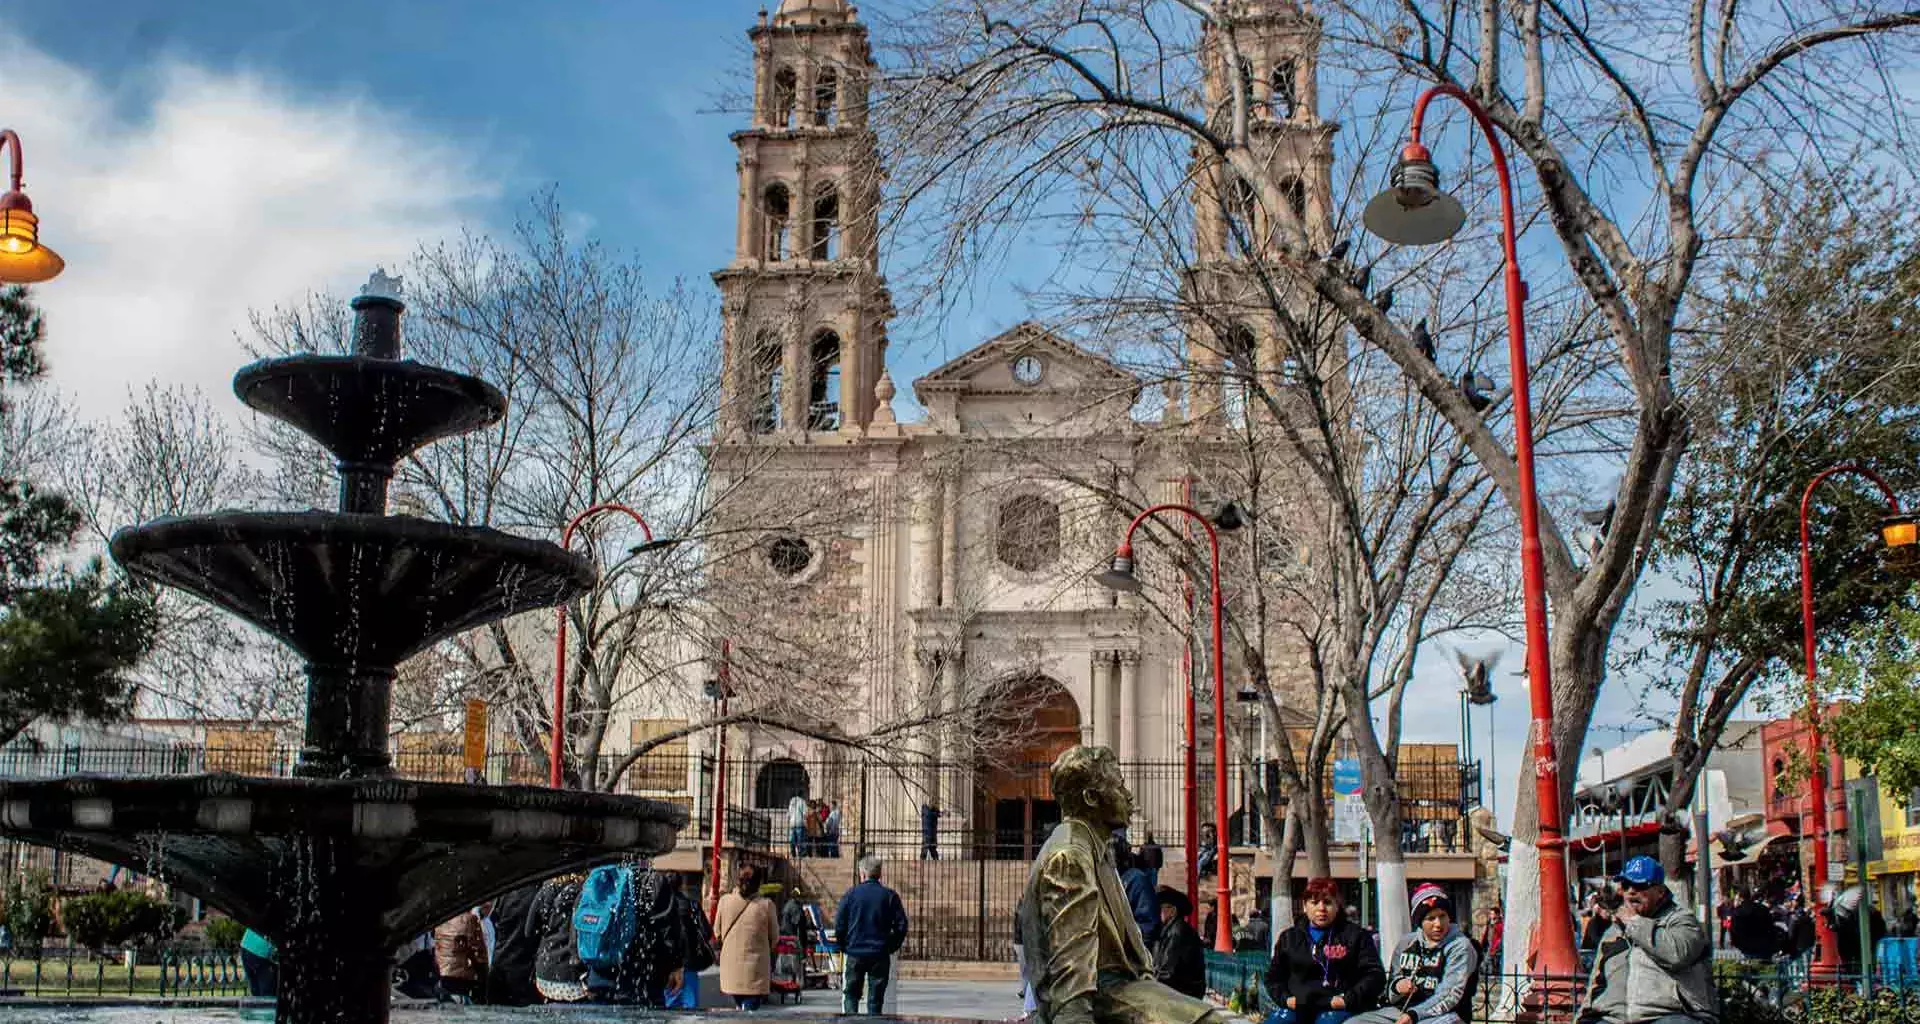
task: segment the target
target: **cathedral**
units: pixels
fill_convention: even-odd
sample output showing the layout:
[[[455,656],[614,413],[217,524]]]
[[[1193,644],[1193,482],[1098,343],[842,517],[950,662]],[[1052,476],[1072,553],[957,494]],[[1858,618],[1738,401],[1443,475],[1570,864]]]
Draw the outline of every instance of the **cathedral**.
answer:
[[[754,65],[751,124],[737,131],[739,191],[732,260],[713,275],[723,300],[723,400],[710,480],[719,535],[738,539],[737,557],[718,557],[712,599],[734,634],[735,677],[754,680],[798,715],[817,708],[820,728],[885,739],[918,785],[871,797],[864,819],[909,831],[926,804],[938,806],[949,842],[1019,833],[1025,846],[1058,812],[1033,787],[1031,770],[1076,741],[1112,746],[1136,775],[1140,830],[1170,837],[1180,829],[1178,780],[1142,777],[1182,758],[1188,682],[1207,654],[1146,601],[1096,584],[1129,517],[1110,498],[1125,492],[1136,506],[1165,501],[1217,504],[1199,466],[1228,418],[1243,414],[1221,372],[1229,345],[1192,345],[1189,394],[1149,420],[1138,412],[1144,384],[1126,369],[1031,321],[1006,330],[908,383],[926,416],[906,423],[895,414],[900,385],[888,370],[889,301],[878,228],[884,170],[866,112],[873,65],[867,28],[847,0],[787,0],[750,30]],[[1331,125],[1314,114],[1316,22],[1292,3],[1253,3],[1238,24],[1239,73],[1253,84],[1260,151],[1317,245],[1330,235]],[[1185,284],[1199,304],[1225,309],[1255,290],[1234,232],[1262,233],[1255,202],[1221,202],[1204,187],[1194,196],[1197,258]],[[768,730],[748,730],[748,761],[818,763],[837,757],[832,744]],[[1239,346],[1277,363],[1277,327],[1253,313],[1226,326]],[[1228,71],[1216,45],[1203,45],[1211,94]],[[1211,763],[1211,698],[1201,699],[1200,761]],[[1143,573],[1171,561],[1168,551],[1143,544]],[[1264,745],[1244,711],[1234,735]],[[755,807],[782,807],[784,792],[758,794]],[[1272,678],[1280,692],[1304,688],[1302,679]],[[1223,170],[1202,168],[1201,181],[1225,181]]]

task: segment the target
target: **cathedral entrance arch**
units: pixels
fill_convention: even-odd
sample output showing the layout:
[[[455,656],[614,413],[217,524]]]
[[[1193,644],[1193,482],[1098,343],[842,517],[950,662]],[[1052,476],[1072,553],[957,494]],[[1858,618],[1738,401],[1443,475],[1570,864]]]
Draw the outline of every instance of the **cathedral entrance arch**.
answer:
[[[1047,676],[1033,675],[1012,682],[998,710],[984,718],[980,726],[983,737],[1001,737],[998,743],[984,744],[982,758],[976,769],[977,787],[974,820],[980,823],[986,855],[994,859],[1030,859],[1062,816],[1051,791],[1049,769],[1058,755],[1081,741],[1081,716],[1077,703],[1065,686]]]
[[[785,809],[794,796],[809,797],[810,781],[806,768],[797,761],[783,758],[767,762],[759,770],[756,776],[754,806],[761,809]]]

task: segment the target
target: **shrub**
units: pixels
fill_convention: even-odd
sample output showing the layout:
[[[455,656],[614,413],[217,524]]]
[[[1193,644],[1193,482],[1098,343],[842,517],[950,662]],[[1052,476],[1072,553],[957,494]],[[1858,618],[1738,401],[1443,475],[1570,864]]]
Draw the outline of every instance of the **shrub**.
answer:
[[[8,880],[4,897],[4,906],[0,908],[0,922],[6,925],[15,946],[37,955],[47,936],[53,933],[55,924],[53,891],[48,873],[42,869],[13,874]]]
[[[142,940],[166,938],[176,932],[183,914],[169,902],[151,897],[137,891],[115,890],[70,898],[62,905],[62,914],[68,936],[76,943],[97,952],[106,948],[129,945]]]
[[[219,917],[208,920],[205,930],[206,941],[214,950],[225,953],[231,953],[237,950],[244,936],[245,928],[241,923],[230,918]]]

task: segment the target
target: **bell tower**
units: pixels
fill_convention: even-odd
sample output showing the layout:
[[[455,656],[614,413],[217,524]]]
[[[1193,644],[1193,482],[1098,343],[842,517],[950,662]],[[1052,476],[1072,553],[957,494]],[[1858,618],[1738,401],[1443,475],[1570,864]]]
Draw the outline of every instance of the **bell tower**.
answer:
[[[878,262],[878,215],[881,173],[876,139],[867,122],[867,93],[874,68],[866,29],[847,0],[784,0],[770,20],[764,9],[748,34],[755,54],[751,126],[730,135],[738,149],[739,194],[734,258],[713,277],[723,296],[723,378],[720,436],[724,442],[776,436],[789,441],[815,434],[862,431],[873,418],[875,385],[881,376],[891,304]]]
[[[1237,96],[1244,102],[1249,145],[1262,182],[1285,210],[1262,204],[1259,188],[1222,161],[1204,156],[1195,176],[1196,259],[1186,284],[1190,306],[1199,313],[1188,326],[1188,360],[1195,377],[1193,418],[1217,424],[1239,412],[1233,379],[1236,373],[1274,374],[1277,385],[1296,372],[1295,349],[1285,339],[1268,287],[1278,287],[1284,305],[1304,312],[1309,297],[1292,293],[1282,274],[1258,272],[1297,224],[1310,248],[1325,252],[1332,236],[1332,138],[1338,126],[1317,115],[1317,56],[1321,22],[1294,0],[1226,0],[1201,40],[1205,98],[1215,124],[1231,125]]]

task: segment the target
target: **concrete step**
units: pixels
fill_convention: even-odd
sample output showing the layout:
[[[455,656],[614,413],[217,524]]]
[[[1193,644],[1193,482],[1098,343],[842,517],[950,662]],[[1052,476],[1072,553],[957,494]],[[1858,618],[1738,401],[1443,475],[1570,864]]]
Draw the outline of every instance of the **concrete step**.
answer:
[[[949,961],[901,961],[898,975],[903,979],[998,982],[1018,982],[1019,974],[1018,965],[1009,962]]]

